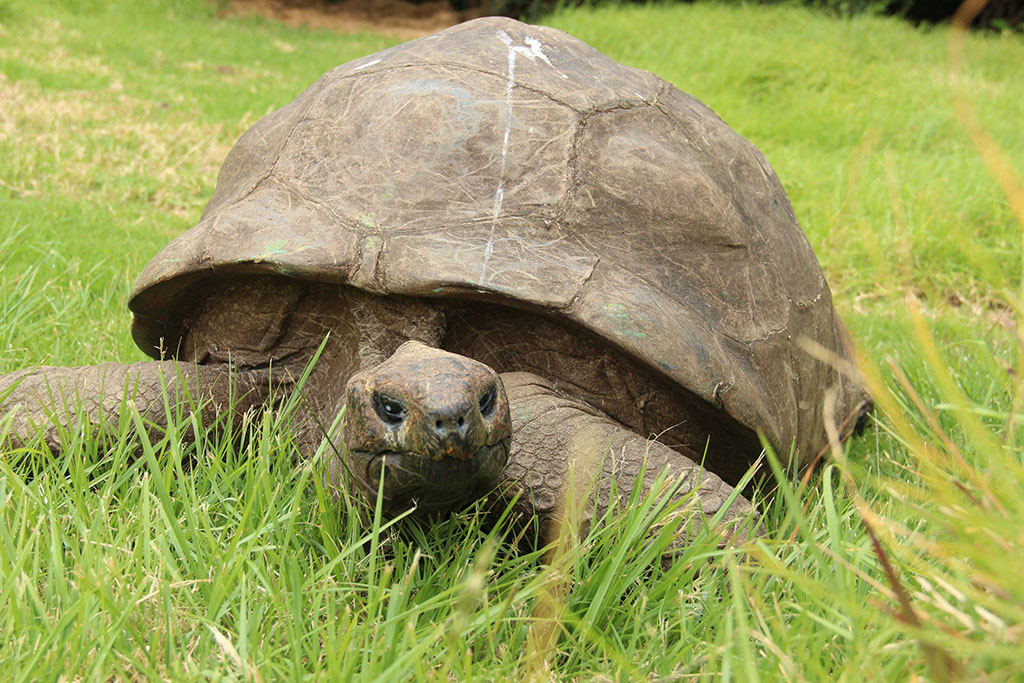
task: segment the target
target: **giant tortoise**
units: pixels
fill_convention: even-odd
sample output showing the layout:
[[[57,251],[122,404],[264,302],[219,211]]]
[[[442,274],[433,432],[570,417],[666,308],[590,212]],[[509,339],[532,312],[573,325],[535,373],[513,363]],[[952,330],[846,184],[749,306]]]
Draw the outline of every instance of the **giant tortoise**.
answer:
[[[199,223],[160,251],[139,276],[131,295],[134,340],[155,361],[67,368],[39,367],[0,377],[3,413],[14,411],[13,440],[23,442],[39,429],[58,448],[60,430],[46,422],[88,419],[95,430],[123,408],[125,392],[152,425],[163,421],[166,400],[205,399],[198,409],[230,418],[288,395],[316,357],[303,386],[295,430],[299,453],[309,455],[328,437],[338,452],[327,476],[337,486],[349,482],[388,511],[440,512],[497,490],[550,523],[576,473],[596,486],[596,510],[611,505],[610,491],[628,492],[643,471],[642,487],[666,471],[679,496],[693,491],[706,514],[718,510],[766,442],[804,465],[826,444],[825,415],[854,416],[862,408],[862,388],[798,343],[803,337],[838,358],[849,358],[848,342],[823,275],[776,175],[759,150],[724,124],[707,106],[650,73],[623,66],[562,31],[486,17],[336,67],[291,102],[255,123],[230,151]]]

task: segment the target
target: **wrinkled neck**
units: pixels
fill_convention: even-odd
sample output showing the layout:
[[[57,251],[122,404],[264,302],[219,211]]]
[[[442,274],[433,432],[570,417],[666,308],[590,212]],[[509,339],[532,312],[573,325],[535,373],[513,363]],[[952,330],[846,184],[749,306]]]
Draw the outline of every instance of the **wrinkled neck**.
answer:
[[[357,371],[364,371],[375,367],[393,355],[399,346],[411,339],[436,348],[444,337],[446,320],[443,308],[431,305],[416,298],[396,296],[385,297],[349,288],[346,293],[357,337],[356,351],[358,358]]]

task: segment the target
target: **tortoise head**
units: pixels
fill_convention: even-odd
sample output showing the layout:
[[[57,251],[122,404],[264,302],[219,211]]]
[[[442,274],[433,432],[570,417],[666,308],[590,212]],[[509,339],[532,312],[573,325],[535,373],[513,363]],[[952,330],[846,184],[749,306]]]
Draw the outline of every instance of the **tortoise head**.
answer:
[[[511,430],[509,404],[500,378],[494,370],[478,361],[411,341],[401,345],[391,357],[379,365],[353,375],[348,382],[345,435],[349,471],[372,502],[381,490],[383,511],[394,514],[415,505],[419,514],[449,510],[489,492],[498,482],[509,453]]]

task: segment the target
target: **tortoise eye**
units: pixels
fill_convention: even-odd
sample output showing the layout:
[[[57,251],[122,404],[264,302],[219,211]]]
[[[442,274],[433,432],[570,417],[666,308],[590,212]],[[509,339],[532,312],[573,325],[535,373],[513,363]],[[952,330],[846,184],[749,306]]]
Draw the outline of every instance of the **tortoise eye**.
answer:
[[[479,401],[479,409],[482,416],[487,417],[493,413],[497,402],[497,386],[492,384],[483,394]]]
[[[373,396],[373,405],[375,410],[382,420],[391,425],[398,425],[406,418],[406,408],[402,402],[379,392],[375,392]]]

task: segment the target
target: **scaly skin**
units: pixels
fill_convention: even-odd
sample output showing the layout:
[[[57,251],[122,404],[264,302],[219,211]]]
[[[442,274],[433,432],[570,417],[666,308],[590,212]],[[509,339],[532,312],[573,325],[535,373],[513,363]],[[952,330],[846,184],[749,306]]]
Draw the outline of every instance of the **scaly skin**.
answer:
[[[186,362],[168,361],[151,361],[132,364],[107,363],[93,366],[69,367],[42,366],[0,376],[0,416],[12,415],[8,446],[21,446],[40,433],[51,449],[58,450],[62,447],[61,434],[83,423],[100,438],[127,416],[123,411],[132,406],[153,430],[164,430],[167,416],[181,409],[200,413],[203,424],[209,426],[224,414],[235,420],[247,411],[264,404],[270,395],[271,377],[269,369],[230,372],[226,364],[201,366]],[[277,390],[288,392],[288,386],[278,386]]]
[[[576,515],[581,524],[580,534],[585,533],[593,518],[622,509],[632,493],[637,477],[643,475],[642,486],[645,492],[650,491],[661,474],[667,472],[665,484],[674,488],[673,499],[686,498],[690,511],[698,507],[709,517],[718,513],[734,490],[716,475],[698,465],[699,455],[691,452],[686,455],[659,442],[643,438],[584,402],[556,390],[550,381],[531,373],[513,372],[501,375],[509,399],[514,433],[510,458],[502,476],[510,487],[507,495],[521,493],[521,512],[538,515],[545,540],[555,538],[564,514]],[[723,519],[729,529],[728,536],[752,516],[753,508],[745,498],[738,495]],[[694,516],[687,535],[695,531],[700,521]]]

